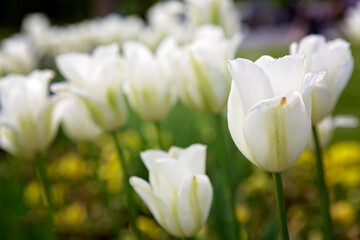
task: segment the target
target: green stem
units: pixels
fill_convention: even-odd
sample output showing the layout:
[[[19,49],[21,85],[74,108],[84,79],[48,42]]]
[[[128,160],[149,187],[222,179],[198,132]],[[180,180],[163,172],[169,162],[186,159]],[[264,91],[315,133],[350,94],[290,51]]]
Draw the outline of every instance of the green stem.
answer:
[[[164,149],[163,141],[161,133],[161,126],[159,121],[154,121],[154,125],[156,129],[157,133],[158,145],[160,149],[164,150],[165,148]]]
[[[275,187],[276,194],[276,198],[278,213],[280,227],[281,235],[281,239],[284,240],[289,240],[289,236],[287,224],[287,219],[286,212],[284,195],[283,188],[281,173],[272,173]]]
[[[37,154],[36,159],[36,165],[40,180],[45,192],[45,196],[48,204],[50,216],[52,220],[54,213],[54,208],[53,201],[51,193],[51,185],[48,178],[46,171],[46,169],[43,155],[41,154]]]
[[[49,220],[48,224],[50,229],[49,235],[50,239],[57,239],[57,237],[54,231],[53,220],[55,209],[51,193],[51,185],[46,172],[46,168],[43,155],[39,153],[36,156],[36,167],[39,175],[40,181],[43,187],[45,192],[45,196],[48,204],[49,216]]]
[[[319,195],[321,204],[321,208],[323,221],[323,225],[324,239],[327,240],[333,239],[332,230],[332,224],[330,214],[330,207],[329,192],[325,181],[323,164],[322,155],[322,151],[316,129],[313,125],[312,129],[316,150],[316,165],[317,179],[319,191]]]
[[[126,196],[126,200],[129,212],[130,217],[130,221],[133,228],[136,236],[138,240],[142,240],[142,236],[141,233],[136,224],[136,216],[137,210],[135,204],[133,193],[130,186],[129,180],[130,176],[128,167],[125,160],[125,156],[120,146],[120,144],[118,140],[116,132],[114,131],[115,132],[111,132],[112,137],[114,142],[115,143],[119,158],[121,166],[122,166],[123,174],[124,189]]]
[[[219,154],[221,155],[216,157],[218,162],[217,164],[220,169],[220,180],[221,186],[219,187],[223,189],[223,194],[225,203],[224,206],[226,214],[226,222],[225,226],[229,226],[229,232],[231,236],[231,239],[239,239],[239,233],[238,228],[240,223],[238,223],[236,218],[235,211],[235,197],[232,188],[232,184],[230,170],[230,160],[228,154],[228,150],[224,133],[225,129],[224,131],[222,124],[222,119],[220,114],[215,115],[215,122],[217,133],[220,142],[219,149]]]

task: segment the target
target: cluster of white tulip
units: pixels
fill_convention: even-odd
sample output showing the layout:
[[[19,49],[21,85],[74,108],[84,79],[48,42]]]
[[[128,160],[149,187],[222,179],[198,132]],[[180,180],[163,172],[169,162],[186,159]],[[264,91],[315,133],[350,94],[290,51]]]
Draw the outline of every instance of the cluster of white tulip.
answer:
[[[47,55],[53,57],[62,54],[72,52],[82,52],[89,53],[95,46],[116,43],[120,43],[125,40],[136,38],[138,33],[142,27],[143,23],[141,19],[135,16],[123,17],[116,15],[110,15],[102,19],[96,19],[84,21],[80,23],[63,26],[51,26],[49,20],[45,15],[37,13],[27,16],[24,20],[22,28],[25,34],[27,34],[34,44],[40,55]]]
[[[121,44],[123,41],[137,39],[152,49],[156,49],[162,40],[169,36],[173,36],[180,43],[190,42],[197,26],[207,24],[212,24],[222,26],[227,37],[230,37],[237,33],[241,27],[239,15],[232,0],[191,1],[184,1],[171,0],[173,1],[160,2],[151,7],[147,13],[147,22],[145,22],[138,16],[130,16],[124,17],[114,14],[108,16],[104,18],[88,20],[75,24],[63,26],[51,26],[48,18],[42,14],[33,14],[26,17],[23,23],[22,29],[35,45],[38,52],[52,57],[69,52],[85,52],[89,53],[95,46],[115,43]]]
[[[48,86],[53,74],[50,70],[35,71],[29,75],[9,75],[1,79],[1,117],[0,146],[15,156],[23,158],[35,158],[46,151],[56,134],[58,126],[62,124],[65,134],[74,141],[92,140],[104,132],[112,133],[126,124],[128,112],[126,104],[126,98],[134,111],[144,120],[158,122],[166,118],[180,96],[184,103],[190,107],[209,113],[218,114],[225,108],[230,88],[230,75],[227,70],[227,60],[234,57],[238,46],[242,38],[239,17],[232,1],[211,0],[202,2],[186,1],[170,1],[157,4],[150,9],[147,16],[148,26],[138,16],[123,17],[111,15],[103,19],[97,19],[63,27],[50,26],[49,20],[42,14],[29,15],[23,22],[23,34],[3,41],[0,58],[6,55],[6,62],[9,66],[4,73],[11,72],[27,73],[37,67],[38,61],[41,57],[55,57],[56,66],[60,73],[67,81],[53,84],[49,87],[54,94],[50,98]],[[151,188],[137,178],[131,178],[131,184],[147,204],[158,222],[173,236],[188,237],[195,235],[206,221],[212,201],[212,186],[205,172],[206,147],[202,145],[192,145],[187,149],[171,148],[169,153],[154,151],[145,152],[142,157],[150,173]],[[168,172],[164,176],[160,175],[163,171]],[[42,176],[45,183],[47,177]],[[102,30],[100,35],[98,29]]]
[[[334,128],[341,126],[357,126],[357,121],[337,117],[332,120],[330,116],[351,75],[354,65],[349,44],[341,39],[330,41],[319,35],[311,35],[290,46],[290,55],[277,59],[264,55],[254,62],[240,58],[233,60],[242,37],[237,11],[232,0],[189,0],[160,2],[148,11],[148,26],[135,16],[125,18],[115,15],[63,27],[51,27],[47,18],[42,15],[32,15],[25,20],[23,28],[41,55],[55,56],[56,67],[67,82],[53,83],[50,88],[55,95],[49,96],[48,86],[54,72],[36,70],[27,76],[10,74],[0,80],[0,147],[18,157],[31,158],[47,149],[55,135],[60,122],[67,136],[75,141],[92,140],[102,132],[113,132],[126,124],[128,113],[126,99],[134,111],[144,120],[158,122],[166,118],[179,97],[186,106],[209,114],[219,114],[228,106],[228,127],[235,144],[247,159],[257,166],[273,173],[282,172],[296,161],[306,146],[312,147],[311,127],[318,126],[321,144],[326,145]],[[167,152],[159,150],[147,150],[140,155],[149,173],[149,183],[136,177],[129,178],[131,185],[147,205],[157,221],[170,234],[179,237],[190,237],[196,235],[207,220],[212,200],[213,190],[209,178],[205,175],[206,146],[195,144],[185,149],[173,147]],[[27,73],[36,68],[37,59],[26,36],[20,35],[3,42],[0,51],[0,72],[20,72]]]

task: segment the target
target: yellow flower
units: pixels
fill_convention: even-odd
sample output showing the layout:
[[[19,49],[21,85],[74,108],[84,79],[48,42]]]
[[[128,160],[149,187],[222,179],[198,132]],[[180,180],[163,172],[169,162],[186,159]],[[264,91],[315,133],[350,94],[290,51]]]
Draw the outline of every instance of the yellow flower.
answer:
[[[360,172],[360,143],[356,142],[341,142],[331,146],[324,154],[324,163],[327,183],[331,186],[337,184],[341,184],[347,187],[353,187],[360,186],[360,177],[358,173]]]
[[[125,146],[129,147],[131,150],[136,151],[136,152],[141,150],[143,144],[141,138],[137,132],[132,130],[129,130],[124,132],[120,135],[121,139]]]
[[[304,150],[302,154],[301,154],[299,158],[295,163],[295,164],[304,165],[302,166],[310,165],[314,164],[315,158],[315,157],[312,152],[305,150]]]
[[[247,195],[268,192],[271,188],[272,186],[272,182],[270,177],[266,172],[259,169],[257,169],[243,182],[242,187]]]
[[[29,184],[27,185],[24,191],[24,200],[27,205],[31,207],[34,207],[40,205],[42,200],[42,187],[39,182],[33,181]]]
[[[101,162],[97,172],[99,179],[100,179],[106,182],[106,186],[108,191],[113,194],[115,194],[121,191],[123,184],[122,178],[123,178],[122,168],[121,168],[117,154],[114,151],[108,158]]]
[[[332,216],[334,220],[344,225],[348,225],[352,224],[355,221],[356,217],[356,212],[352,204],[346,201],[339,201],[332,206],[331,211]]]
[[[79,156],[75,154],[71,153],[70,153],[61,158],[58,163],[58,171],[60,176],[66,179],[70,180],[74,180],[88,176],[90,172],[90,169],[87,163]]]
[[[56,225],[74,226],[78,226],[82,224],[86,221],[87,217],[87,212],[86,207],[81,203],[79,202],[75,202],[70,205],[60,210],[56,213],[54,217],[54,221]]]
[[[247,223],[250,219],[250,215],[251,217],[249,209],[246,205],[242,204],[240,204],[236,206],[236,217],[238,221],[242,223]]]
[[[155,221],[152,220],[152,219],[145,216],[140,216],[136,219],[136,223],[139,229],[147,235],[152,239],[160,239],[163,233],[162,229],[157,225]]]
[[[44,190],[42,186],[39,182],[35,181],[31,181],[26,187],[24,191],[24,200],[27,205],[31,207],[35,207],[41,205],[48,206],[47,199],[46,199]],[[62,205],[64,201],[65,191],[65,187],[61,184],[54,184],[51,189],[51,194],[54,204],[58,206]]]

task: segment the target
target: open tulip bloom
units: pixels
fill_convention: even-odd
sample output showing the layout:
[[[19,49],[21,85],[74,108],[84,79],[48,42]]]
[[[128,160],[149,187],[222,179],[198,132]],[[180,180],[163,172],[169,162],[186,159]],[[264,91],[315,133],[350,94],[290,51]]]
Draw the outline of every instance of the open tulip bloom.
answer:
[[[306,56],[306,71],[316,72],[321,71],[326,71],[327,73],[326,77],[321,81],[317,82],[314,87],[312,94],[312,123],[314,126],[325,117],[329,115],[333,110],[352,73],[354,67],[353,58],[351,54],[349,43],[342,39],[337,39],[327,42],[324,36],[320,35],[310,35],[305,37],[298,43],[295,42],[291,44],[290,49],[291,54],[294,55],[298,54]]]
[[[143,119],[151,121],[160,121],[164,119],[175,105],[177,98],[176,76],[173,72],[174,65],[171,58],[176,48],[175,40],[169,39],[164,40],[157,50],[156,54],[153,54],[150,49],[140,42],[130,41],[124,43],[123,47],[125,63],[125,92],[131,106]]]
[[[219,114],[225,108],[231,84],[231,80],[227,68],[227,59],[233,59],[241,39],[240,33],[229,39],[225,38],[223,31],[220,27],[209,25],[205,25],[198,28],[195,34],[194,41],[190,44],[182,48],[176,59],[179,68],[180,82],[180,96],[183,103],[189,107],[206,113]]]
[[[244,156],[257,166],[271,172],[281,172],[293,164],[301,154],[308,140],[311,130],[311,92],[313,85],[324,78],[325,73],[305,73],[305,57],[295,56],[287,56],[277,59],[264,55],[255,62],[240,58],[229,62],[229,69],[233,80],[228,103],[228,124],[231,135],[235,143]]]
[[[107,46],[100,46],[95,49],[91,55],[80,53],[70,53],[58,56],[56,59],[56,64],[60,72],[69,81],[66,83],[57,83],[52,85],[53,92],[68,92],[77,95],[86,105],[93,120],[101,129],[109,131],[115,130],[124,125],[127,119],[127,110],[122,91],[123,78],[123,74],[118,46],[115,44]]]
[[[328,190],[325,182],[322,158],[321,139],[316,128],[319,122],[332,112],[342,92],[350,78],[353,70],[354,64],[350,49],[350,44],[341,38],[326,42],[326,39],[320,35],[310,35],[303,38],[299,43],[292,43],[290,47],[290,51],[292,55],[302,54],[306,54],[306,69],[309,71],[327,71],[327,75],[323,80],[316,83],[312,92],[312,128],[314,143],[316,150],[316,164],[317,178],[320,195],[324,226],[324,235],[325,239],[332,239],[332,232],[330,212],[330,202]]]
[[[313,85],[325,78],[325,73],[306,73],[304,56],[287,56],[277,59],[265,55],[255,62],[239,58],[229,62],[229,69],[233,80],[228,102],[228,124],[231,135],[239,150],[255,165],[273,173],[278,207],[282,239],[289,239],[287,228],[285,205],[282,187],[281,172],[293,164],[298,158],[306,145],[311,132],[311,93]]]
[[[177,237],[191,237],[197,234],[206,221],[208,216],[212,201],[213,193],[212,186],[209,179],[205,173],[206,151],[206,145],[195,144],[185,149],[174,147],[170,148],[169,152],[165,152],[160,150],[149,150],[141,153],[141,157],[145,165],[149,172],[149,183],[137,177],[131,177],[130,182],[134,189],[149,208],[158,223],[170,234]]]
[[[1,112],[0,115],[0,145],[2,149],[18,157],[25,158],[34,158],[37,153],[42,153],[46,151],[56,134],[59,122],[59,118],[56,110],[56,98],[50,98],[48,88],[50,80],[53,76],[53,72],[49,70],[38,71],[37,69],[27,76],[12,74],[0,79]]]

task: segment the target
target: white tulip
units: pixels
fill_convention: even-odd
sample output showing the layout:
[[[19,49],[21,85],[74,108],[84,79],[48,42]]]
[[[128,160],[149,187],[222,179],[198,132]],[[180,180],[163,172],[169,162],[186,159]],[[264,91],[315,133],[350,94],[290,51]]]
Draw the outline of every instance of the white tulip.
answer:
[[[241,19],[239,10],[236,6],[232,0],[186,0],[189,10],[189,17],[192,22],[197,26],[205,24],[210,24],[217,25],[222,27],[227,37],[231,37],[238,33],[241,29]]]
[[[130,183],[141,198],[149,208],[158,223],[170,234],[177,237],[190,237],[195,235],[206,222],[210,209],[213,195],[213,191],[211,183],[205,172],[206,154],[206,146],[198,144],[194,144],[187,148],[183,149],[176,147],[172,147],[168,153],[160,150],[149,150],[141,153],[141,157],[149,172],[149,178],[150,184],[142,179],[137,177],[130,177]]]
[[[292,43],[290,47],[291,54],[297,54],[306,55],[306,71],[313,72],[326,71],[327,75],[323,81],[317,83],[314,88],[312,94],[312,100],[313,104],[312,108],[312,121],[314,125],[332,112],[342,92],[351,76],[354,65],[349,43],[342,39],[337,39],[326,42],[326,39],[320,35],[309,35],[301,40],[299,43]]]
[[[280,172],[292,165],[298,158],[302,152],[309,138],[311,131],[311,94],[312,86],[324,78],[325,73],[306,73],[304,57],[296,56],[287,56],[277,59],[264,55],[255,62],[239,58],[229,62],[229,70],[233,79],[228,104],[228,124],[231,135],[235,143],[244,156],[257,166],[271,172]]]
[[[358,44],[360,43],[360,31],[359,27],[360,23],[360,3],[358,2],[356,6],[353,8],[349,8],[346,12],[344,21],[344,25],[342,29],[350,40]]]
[[[354,128],[358,127],[358,118],[354,116],[350,115],[338,115],[334,117],[330,116],[329,116],[325,118],[316,125],[316,129],[318,134],[321,147],[324,149],[327,147],[332,139],[335,129],[340,128]],[[314,140],[312,136],[311,135],[308,142],[307,147],[310,151],[314,151],[315,147]]]
[[[239,34],[230,39],[226,39],[221,28],[213,26],[207,25],[197,29],[194,40],[192,43],[184,47],[176,59],[180,77],[180,93],[181,99],[188,107],[199,110],[203,112],[216,114],[221,112],[226,105],[231,83],[231,78],[227,69],[227,60],[233,58],[236,52],[240,39]]]
[[[92,140],[96,138],[101,134],[101,130],[92,120],[89,112],[85,104],[76,96],[72,94],[63,94],[58,103],[58,107],[61,114],[61,121],[64,132],[72,141],[76,142],[87,141]]]
[[[47,50],[47,44],[48,34],[50,30],[50,21],[47,16],[41,13],[32,13],[34,14],[30,14],[25,17],[22,23],[22,30],[31,40],[35,46],[38,53],[41,55],[45,54]]]
[[[52,86],[53,91],[58,92],[71,92],[81,98],[87,107],[94,122],[103,130],[112,131],[124,125],[127,119],[127,110],[122,91],[123,78],[123,74],[117,45],[96,47],[92,55],[77,53],[72,53],[61,55],[56,58],[56,63],[58,68],[61,73],[69,82],[66,84],[56,84]]]
[[[187,7],[185,3],[180,1],[174,0],[170,0],[172,1],[159,2],[154,5],[148,10],[147,14],[147,18],[148,22],[153,34],[157,36],[158,44],[160,43],[162,39],[166,38],[167,36],[171,36],[175,38],[179,43],[184,43],[190,41],[193,35],[193,30],[194,26],[189,20],[187,14]]]
[[[48,70],[40,71],[36,70],[27,76],[12,74],[0,79],[0,94],[1,102],[0,125],[0,146],[6,151],[18,157],[25,158],[33,158],[35,154],[44,152],[49,146],[56,134],[59,122],[59,118],[55,110],[57,99],[49,97],[48,90],[48,86],[50,81],[53,76],[53,72]]]
[[[176,76],[172,70],[174,66],[172,59],[173,53],[176,49],[176,43],[171,39],[165,39],[157,50],[156,54],[153,54],[150,49],[141,43],[131,41],[127,42],[123,45],[123,49],[125,62],[125,91],[131,106],[143,119],[151,121],[161,121],[166,117],[175,104],[177,99]]]
[[[28,74],[32,71],[37,67],[38,59],[34,48],[32,44],[28,38],[24,35],[19,34],[6,39],[1,42],[0,51],[1,58],[3,58],[2,64],[4,69],[4,72],[9,73],[13,73]]]

